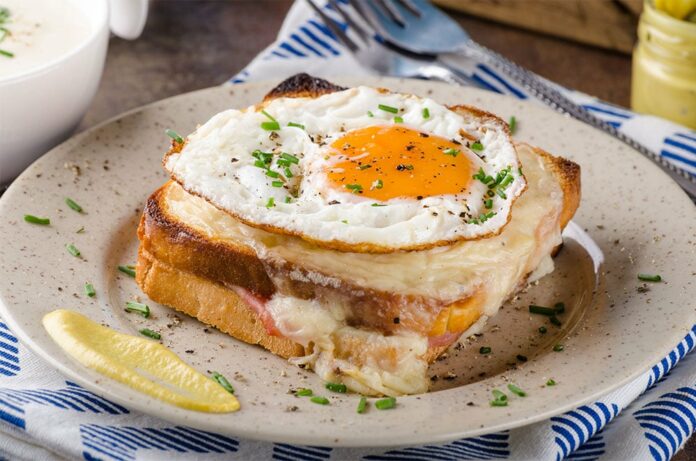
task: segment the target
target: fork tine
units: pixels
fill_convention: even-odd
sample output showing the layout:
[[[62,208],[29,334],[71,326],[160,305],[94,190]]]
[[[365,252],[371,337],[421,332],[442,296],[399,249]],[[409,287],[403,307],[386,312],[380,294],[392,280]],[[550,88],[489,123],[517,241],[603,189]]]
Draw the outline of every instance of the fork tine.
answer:
[[[385,11],[390,18],[401,27],[405,27],[406,22],[398,10],[390,1],[386,0],[376,0],[375,3],[384,11]]]
[[[412,14],[420,18],[422,14],[421,12],[415,4],[410,0],[394,0],[396,1]]]
[[[343,31],[339,25],[338,25],[315,4],[313,0],[306,0],[309,5],[320,18],[325,25],[336,35],[337,39],[348,48],[351,52],[355,52],[359,50],[359,48],[354,41],[347,36]]]
[[[370,39],[370,34],[367,33],[363,27],[353,20],[351,16],[347,14],[343,8],[334,0],[329,0],[329,4],[335,9],[346,22],[349,26],[353,28],[363,41],[367,44]]]

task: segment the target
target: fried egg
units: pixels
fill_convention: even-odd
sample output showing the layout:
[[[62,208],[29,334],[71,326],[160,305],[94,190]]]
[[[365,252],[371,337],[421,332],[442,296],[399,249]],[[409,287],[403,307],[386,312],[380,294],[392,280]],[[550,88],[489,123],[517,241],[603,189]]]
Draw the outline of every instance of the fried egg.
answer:
[[[190,135],[178,153],[174,148],[164,159],[165,168],[186,190],[205,199],[248,225],[279,233],[299,236],[318,245],[343,251],[376,252],[423,249],[458,241],[476,239],[499,233],[508,222],[514,200],[524,191],[526,184],[506,124],[497,118],[474,109],[463,107],[450,109],[430,99],[366,87],[357,87],[312,98],[279,98],[242,110],[227,110],[216,115]]]

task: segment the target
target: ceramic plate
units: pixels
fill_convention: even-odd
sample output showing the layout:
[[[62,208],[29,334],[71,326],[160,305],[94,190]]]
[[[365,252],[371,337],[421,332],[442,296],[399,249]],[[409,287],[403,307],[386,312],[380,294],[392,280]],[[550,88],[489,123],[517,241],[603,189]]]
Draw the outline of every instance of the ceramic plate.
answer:
[[[220,110],[256,103],[276,82],[217,87],[170,98],[128,113],[74,137],[34,163],[0,199],[0,295],[2,316],[25,344],[68,377],[96,393],[128,407],[184,425],[225,434],[290,443],[341,446],[392,446],[442,441],[512,428],[547,418],[586,403],[638,376],[668,353],[696,322],[694,277],[696,209],[681,190],[648,161],[624,145],[591,128],[539,106],[487,92],[423,81],[367,79],[336,79],[341,85],[370,84],[432,97],[442,102],[472,104],[519,122],[516,137],[578,162],[582,168],[582,203],[572,225],[564,233],[565,245],[556,260],[557,270],[505,305],[478,336],[464,341],[431,367],[432,393],[400,398],[395,410],[356,414],[357,395],[330,394],[315,375],[297,368],[257,347],[249,346],[146,300],[132,279],[117,271],[117,265],[134,263],[137,249],[136,228],[146,197],[167,179],[159,162],[170,141],[162,132],[169,127],[186,134]],[[135,335],[144,326],[162,332],[163,342],[199,371],[218,370],[232,380],[243,408],[238,413],[215,415],[183,410],[138,393],[79,365],[56,346],[41,326],[42,315],[56,308],[75,309],[96,321]],[[563,300],[567,308],[561,327],[550,326],[546,318],[528,313],[528,303],[547,305]],[[491,389],[504,387],[512,381],[530,394],[525,398],[512,398],[508,407],[489,407]],[[331,404],[323,407],[287,393],[300,385],[330,396]],[[148,301],[154,311],[151,320],[123,311],[126,300]],[[637,277],[638,272],[660,273],[665,281],[644,287]],[[50,227],[27,224],[21,219],[25,213],[52,218]],[[69,196],[85,207],[82,215],[71,210],[63,202]],[[89,280],[97,290],[96,298],[85,297],[82,286]],[[72,257],[64,247],[74,242],[84,257]],[[485,356],[478,354],[480,346],[491,346],[493,353]],[[550,388],[544,385],[550,377],[559,384]],[[545,336],[537,331],[541,325],[549,325]],[[553,352],[556,343],[565,346],[563,352]]]

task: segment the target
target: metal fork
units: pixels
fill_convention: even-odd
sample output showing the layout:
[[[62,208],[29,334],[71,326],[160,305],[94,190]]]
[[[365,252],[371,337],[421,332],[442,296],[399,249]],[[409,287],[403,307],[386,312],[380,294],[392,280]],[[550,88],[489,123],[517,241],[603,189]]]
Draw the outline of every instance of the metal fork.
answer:
[[[416,54],[394,49],[389,44],[376,41],[372,36],[373,32],[370,26],[364,23],[360,23],[334,0],[329,0],[329,4],[356,33],[360,39],[359,41],[353,39],[344,32],[340,25],[325,12],[312,0],[305,0],[341,43],[353,54],[358,62],[378,74],[398,77],[413,78],[435,79],[449,83],[466,86],[477,85],[469,77],[455,69],[442,65],[435,56],[424,54]]]
[[[674,180],[696,201],[696,179],[689,174],[619,131],[613,126],[600,119],[581,106],[573,102],[537,75],[525,69],[497,53],[475,42],[457,22],[425,0],[347,0],[364,23],[372,27],[371,31],[363,31],[360,35],[379,36],[394,50],[428,56],[437,56],[449,53],[461,55],[489,65],[499,70],[518,83],[534,96],[555,110],[573,117],[603,131],[627,144],[652,161]],[[456,65],[451,61],[438,59],[438,64],[456,72]],[[345,14],[345,10],[333,5],[337,2],[332,0],[332,7]]]

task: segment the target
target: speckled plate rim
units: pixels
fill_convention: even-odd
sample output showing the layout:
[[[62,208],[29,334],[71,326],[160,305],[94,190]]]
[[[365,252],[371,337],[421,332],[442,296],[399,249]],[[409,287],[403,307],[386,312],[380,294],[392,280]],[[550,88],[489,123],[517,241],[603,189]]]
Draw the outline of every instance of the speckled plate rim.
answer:
[[[259,432],[241,427],[223,427],[207,414],[184,411],[150,399],[143,399],[141,395],[113,381],[102,379],[95,384],[93,373],[71,360],[67,360],[57,346],[46,348],[33,339],[38,334],[45,334],[39,322],[33,331],[21,324],[11,305],[5,302],[4,292],[7,288],[0,283],[0,312],[12,330],[26,346],[74,381],[97,394],[135,410],[170,421],[220,433],[269,441],[336,446],[378,446],[385,447],[449,441],[459,438],[509,429],[540,421],[590,402],[635,379],[661,359],[682,339],[696,319],[696,312],[687,308],[683,309],[685,325],[666,334],[656,334],[653,338],[659,344],[648,351],[641,351],[639,365],[590,391],[556,403],[552,407],[539,411],[525,411],[507,420],[473,427],[459,428],[454,425],[448,430],[436,432],[428,431],[417,433],[391,434],[390,438],[380,435],[371,439],[353,437],[349,434],[340,440],[320,435],[305,435],[296,430]],[[59,155],[70,146],[75,145],[85,139],[92,133],[129,116],[156,106],[164,106],[180,98],[195,97],[221,88],[210,88],[165,99],[118,115],[78,135],[54,149],[38,160],[16,180],[5,195],[0,200],[0,220],[4,208],[14,195],[14,190],[30,185],[32,173],[46,157]],[[685,194],[665,175],[646,160],[631,151],[635,161],[657,184],[670,199],[669,203],[685,206],[692,204]],[[547,112],[547,116],[558,119],[562,116],[528,102],[522,102],[506,97],[468,88],[456,88],[457,93],[473,95],[488,100],[497,100],[503,105],[507,104],[514,108],[528,108],[532,113]],[[337,82],[343,84],[363,84],[396,88],[403,85],[444,86],[430,82],[410,82],[396,79],[374,78],[335,78]],[[601,139],[601,144],[606,144],[617,150],[622,149],[617,143],[604,135],[574,121],[565,118],[562,123],[574,130],[585,130]],[[236,89],[270,89],[276,81],[237,85]],[[689,220],[696,224],[696,211],[692,208],[690,213],[682,208],[680,212],[687,227]],[[407,421],[409,414],[402,414],[398,417]],[[691,299],[696,298],[696,293],[690,288]],[[189,417],[191,413],[201,416],[193,419]],[[458,389],[444,391],[451,394]]]

